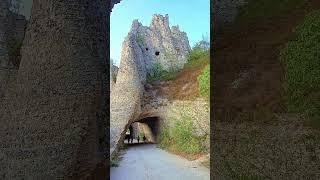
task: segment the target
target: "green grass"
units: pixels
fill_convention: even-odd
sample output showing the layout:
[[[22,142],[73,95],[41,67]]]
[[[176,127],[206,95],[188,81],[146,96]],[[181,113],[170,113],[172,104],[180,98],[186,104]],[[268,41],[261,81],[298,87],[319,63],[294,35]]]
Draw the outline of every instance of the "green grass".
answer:
[[[257,22],[267,20],[271,18],[276,17],[284,13],[286,13],[290,10],[297,7],[301,8],[305,8],[305,7],[307,0],[249,0],[248,4],[246,5],[241,9],[237,18],[237,20],[244,21]]]
[[[202,165],[208,168],[210,168],[210,160],[211,159],[207,158],[202,162],[201,163]]]
[[[203,151],[203,147],[201,142],[203,141],[203,137],[196,137],[192,134],[194,127],[191,118],[187,116],[182,116],[182,119],[178,120],[176,120],[174,126],[168,129],[165,129],[162,133],[160,137],[160,147],[166,149],[170,149],[170,147],[174,147],[176,149],[181,152],[193,154],[199,153]]]
[[[205,52],[207,53],[202,54],[202,56],[201,56],[197,59],[189,59],[187,63],[184,66],[184,68],[193,68],[198,67],[202,65],[206,64],[210,62],[210,57],[209,52]]]
[[[284,83],[285,95],[285,101],[289,112],[302,113],[313,119],[317,119],[319,122],[320,116],[320,11],[315,11],[307,16],[302,24],[295,29],[296,35],[295,39],[287,43],[287,45],[281,52],[280,58],[285,68],[285,79]]]
[[[207,65],[202,72],[198,77],[198,83],[199,87],[200,95],[208,100],[210,99],[210,65]]]

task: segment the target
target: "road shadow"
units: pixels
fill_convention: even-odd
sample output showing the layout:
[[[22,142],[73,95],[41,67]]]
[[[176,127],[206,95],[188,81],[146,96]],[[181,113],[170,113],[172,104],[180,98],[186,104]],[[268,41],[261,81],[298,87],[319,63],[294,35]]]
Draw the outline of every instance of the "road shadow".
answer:
[[[136,143],[128,143],[130,144],[126,143],[124,144],[125,146],[130,147],[145,146],[152,144],[156,144],[157,143],[147,142],[143,143],[139,143],[135,142]]]

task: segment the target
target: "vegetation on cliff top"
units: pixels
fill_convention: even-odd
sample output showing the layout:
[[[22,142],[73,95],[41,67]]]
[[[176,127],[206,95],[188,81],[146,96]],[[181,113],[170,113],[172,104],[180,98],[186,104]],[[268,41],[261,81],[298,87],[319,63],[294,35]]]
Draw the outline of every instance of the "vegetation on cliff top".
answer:
[[[198,81],[199,87],[200,95],[208,100],[210,99],[210,65],[207,65],[202,72],[198,77]]]
[[[319,120],[320,116],[320,53],[320,11],[317,11],[310,14],[305,18],[304,22],[295,29],[296,34],[296,38],[288,43],[286,47],[281,52],[281,60],[285,67],[285,80],[284,84],[285,92],[285,100],[289,112],[298,112],[313,118]]]

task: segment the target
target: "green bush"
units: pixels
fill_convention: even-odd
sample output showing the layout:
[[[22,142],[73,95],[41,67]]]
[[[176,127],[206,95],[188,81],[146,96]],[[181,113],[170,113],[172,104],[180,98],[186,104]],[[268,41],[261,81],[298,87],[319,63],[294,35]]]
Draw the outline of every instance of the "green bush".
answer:
[[[205,56],[210,52],[206,49],[202,48],[195,48],[190,51],[188,57],[189,55],[188,61],[192,61],[197,60],[204,56]]]
[[[199,59],[190,60],[189,58],[189,60],[184,66],[184,68],[193,68],[206,64],[210,62],[210,56],[209,52],[207,52],[203,54],[202,53],[201,57],[197,58]]]
[[[160,63],[155,63],[152,67],[152,68],[148,70],[147,75],[147,82],[152,82],[150,81],[158,80],[166,74],[168,73],[161,65]]]
[[[314,119],[319,119],[320,115],[320,48],[320,11],[317,11],[310,14],[306,17],[304,22],[295,29],[296,34],[296,38],[288,43],[286,47],[281,52],[280,58],[285,68],[285,79],[284,81],[285,97],[286,104],[289,112],[296,112],[305,114],[316,118]]]
[[[175,125],[172,130],[172,137],[173,137],[175,141],[177,146],[181,151],[189,153],[196,153],[200,152],[201,148],[201,145],[198,139],[194,138],[192,133],[193,131],[193,124],[191,120],[189,119],[185,119],[182,121],[176,121]]]
[[[196,137],[192,134],[194,127],[190,117],[186,116],[183,116],[181,120],[176,120],[174,126],[168,129],[165,129],[162,133],[160,137],[160,147],[163,148],[168,149],[166,148],[174,147],[179,151],[192,154],[201,152],[203,150],[201,140],[202,142],[202,138]]]
[[[146,41],[144,36],[142,35],[138,35],[137,38],[137,42],[143,45],[146,45]]]
[[[210,99],[210,65],[207,65],[204,69],[202,73],[198,76],[198,86],[200,93],[200,95],[208,100]]]

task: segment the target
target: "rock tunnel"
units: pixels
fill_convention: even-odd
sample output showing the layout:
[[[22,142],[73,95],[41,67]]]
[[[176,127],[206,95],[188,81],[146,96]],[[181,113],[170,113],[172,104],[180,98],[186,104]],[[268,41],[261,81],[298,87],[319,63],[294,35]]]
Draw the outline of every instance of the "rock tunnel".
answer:
[[[140,141],[141,142],[143,142],[143,136],[145,136],[146,140],[144,143],[158,143],[158,140],[160,132],[160,118],[155,116],[151,116],[153,117],[148,117],[140,119],[131,123],[127,129],[126,134],[126,135],[124,138],[124,143],[128,142],[129,135],[130,137],[131,135],[134,140],[133,142],[137,142],[137,139],[139,135]]]

